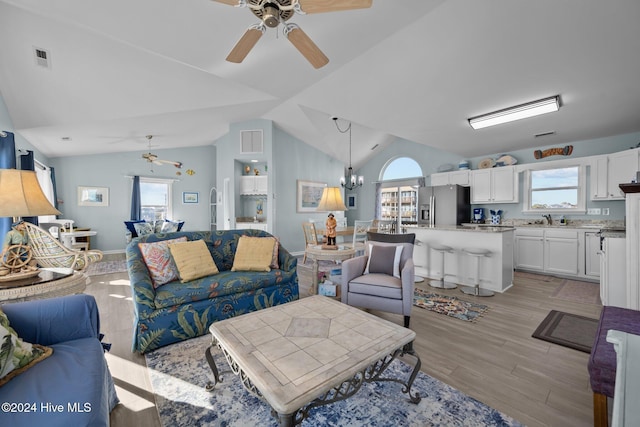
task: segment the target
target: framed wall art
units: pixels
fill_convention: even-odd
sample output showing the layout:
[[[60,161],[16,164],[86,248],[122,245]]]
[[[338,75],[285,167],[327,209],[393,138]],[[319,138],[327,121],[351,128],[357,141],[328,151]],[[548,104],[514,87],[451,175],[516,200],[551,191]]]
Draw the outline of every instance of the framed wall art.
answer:
[[[301,180],[297,180],[297,198],[296,209],[298,213],[313,212],[317,212],[317,208],[323,193],[323,191],[327,184],[322,182],[318,182]]]
[[[104,207],[109,206],[109,187],[77,186],[77,194],[78,206],[87,206]]]
[[[198,204],[199,202],[199,193],[197,192],[183,192],[182,195],[183,201],[182,199],[183,204]]]
[[[357,196],[354,194],[350,194],[346,196],[347,201],[346,204],[346,205],[348,209],[353,209],[357,208]]]

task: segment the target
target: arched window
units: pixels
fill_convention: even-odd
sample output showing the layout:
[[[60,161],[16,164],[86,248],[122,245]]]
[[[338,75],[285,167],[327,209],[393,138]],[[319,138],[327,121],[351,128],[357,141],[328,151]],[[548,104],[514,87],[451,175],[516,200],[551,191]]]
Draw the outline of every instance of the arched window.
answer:
[[[398,157],[389,161],[382,169],[380,176],[381,180],[378,184],[376,196],[376,218],[382,220],[393,220],[396,229],[401,231],[403,225],[416,224],[418,212],[418,187],[425,185],[424,179],[421,167],[414,159],[407,157]]]

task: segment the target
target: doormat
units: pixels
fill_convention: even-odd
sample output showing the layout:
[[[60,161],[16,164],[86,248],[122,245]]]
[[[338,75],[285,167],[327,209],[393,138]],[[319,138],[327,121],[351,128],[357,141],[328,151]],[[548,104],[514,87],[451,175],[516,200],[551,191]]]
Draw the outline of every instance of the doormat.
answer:
[[[600,297],[600,285],[596,283],[566,279],[561,283],[557,289],[551,296],[557,298],[587,304],[601,304]]]
[[[560,311],[552,310],[541,323],[532,335],[532,337],[556,344],[588,353],[590,353],[597,331],[598,323],[598,319],[590,318]]]
[[[467,301],[461,300],[454,296],[448,296],[431,293],[416,288],[414,292],[414,304],[415,306],[469,322],[474,322],[485,313],[489,310],[488,306]]]

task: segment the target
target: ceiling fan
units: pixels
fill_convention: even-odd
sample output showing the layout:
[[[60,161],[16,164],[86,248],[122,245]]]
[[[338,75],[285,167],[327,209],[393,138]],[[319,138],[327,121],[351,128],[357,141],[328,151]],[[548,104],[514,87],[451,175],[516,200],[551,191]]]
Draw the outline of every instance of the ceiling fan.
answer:
[[[300,14],[308,14],[368,8],[372,6],[372,0],[212,0],[214,1],[238,7],[248,7],[254,15],[260,19],[261,23],[250,26],[231,51],[225,60],[240,64],[266,31],[266,27],[275,28],[283,24],[283,33],[316,70],[327,64],[329,60],[326,56],[308,36],[295,23],[286,23],[296,12]]]
[[[157,165],[170,164],[174,165],[177,168],[181,168],[182,162],[166,160],[159,159],[157,155],[150,153],[151,145],[151,139],[154,137],[151,135],[146,135],[146,139],[148,140],[149,152],[142,154],[143,159],[147,160],[147,162],[157,164]]]

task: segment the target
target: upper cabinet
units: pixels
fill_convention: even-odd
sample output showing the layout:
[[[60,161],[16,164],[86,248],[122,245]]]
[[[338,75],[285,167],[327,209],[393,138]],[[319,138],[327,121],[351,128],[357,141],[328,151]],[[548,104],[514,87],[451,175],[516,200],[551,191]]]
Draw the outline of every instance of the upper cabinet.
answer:
[[[518,190],[518,174],[514,166],[504,166],[500,167],[474,170],[470,172],[471,196],[471,204],[497,203],[519,203]]]
[[[459,170],[450,172],[436,173],[431,175],[431,186],[448,185],[455,185],[455,184],[467,187],[470,185],[470,170]]]
[[[620,183],[629,183],[636,176],[636,172],[640,169],[639,153],[640,149],[634,149],[600,156],[594,156],[590,165],[590,196],[591,200],[622,200],[626,197],[619,187]]]
[[[264,195],[268,194],[268,177],[260,175],[258,176],[253,175],[249,176],[240,176],[240,195]]]

